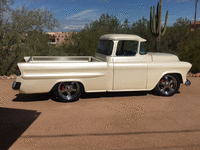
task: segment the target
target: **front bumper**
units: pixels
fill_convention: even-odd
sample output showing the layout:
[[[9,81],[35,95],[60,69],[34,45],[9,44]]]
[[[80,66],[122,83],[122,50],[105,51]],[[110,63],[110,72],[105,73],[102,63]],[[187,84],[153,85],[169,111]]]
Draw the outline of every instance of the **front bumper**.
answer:
[[[19,90],[21,85],[21,82],[18,82],[14,81],[12,85],[12,89],[15,90]]]
[[[191,83],[187,78],[187,81],[185,83],[186,86],[190,86],[191,84]]]

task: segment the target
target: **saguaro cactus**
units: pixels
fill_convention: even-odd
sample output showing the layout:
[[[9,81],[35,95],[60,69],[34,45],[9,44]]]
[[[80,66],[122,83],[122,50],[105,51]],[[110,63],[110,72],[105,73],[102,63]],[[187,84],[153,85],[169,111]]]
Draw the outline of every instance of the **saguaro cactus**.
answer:
[[[157,52],[159,52],[161,48],[160,44],[161,40],[161,36],[163,36],[165,34],[167,26],[168,12],[167,10],[166,15],[165,21],[163,29],[161,25],[162,21],[162,0],[160,0],[160,4],[158,1],[157,7],[157,11],[155,15],[155,6],[153,6],[153,13],[152,10],[152,5],[150,8],[150,26],[151,32],[154,36],[156,39],[156,48]]]

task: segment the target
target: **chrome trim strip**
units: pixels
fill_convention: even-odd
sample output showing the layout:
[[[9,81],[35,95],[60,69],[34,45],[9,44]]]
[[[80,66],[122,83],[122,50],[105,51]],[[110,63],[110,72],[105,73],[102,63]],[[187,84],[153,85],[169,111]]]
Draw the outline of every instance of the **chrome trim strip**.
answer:
[[[59,73],[43,74],[30,74],[26,73],[28,74],[23,74],[22,77],[24,79],[55,79],[59,78],[57,79],[62,78],[88,78],[101,77],[106,75],[107,74],[97,73]]]

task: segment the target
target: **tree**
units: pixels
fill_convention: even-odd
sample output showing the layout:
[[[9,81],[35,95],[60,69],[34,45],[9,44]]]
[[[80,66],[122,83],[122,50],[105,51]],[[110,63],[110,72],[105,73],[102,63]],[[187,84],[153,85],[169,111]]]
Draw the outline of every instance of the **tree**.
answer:
[[[173,53],[179,55],[180,49],[179,50],[179,45],[180,45],[186,40],[187,40],[190,35],[191,31],[190,24],[190,20],[186,18],[178,18],[174,24],[172,26],[168,27],[168,31],[164,37],[163,36],[162,45],[163,45],[162,47],[163,51]]]
[[[72,43],[68,45],[68,48],[66,48],[71,55],[93,55],[95,54],[98,43],[99,37],[105,34],[107,34],[120,33],[121,29],[121,24],[117,18],[115,16],[107,14],[102,14],[98,20],[96,20],[89,25],[86,25],[84,29],[77,33],[72,36]],[[73,49],[74,51],[72,52],[71,50]]]
[[[140,36],[145,39],[146,39],[148,40],[144,43],[147,43],[144,45],[149,45],[145,47],[146,49],[146,51],[155,51],[155,43],[154,38],[151,33],[150,28],[150,23],[146,18],[142,17],[142,19],[137,20],[139,21],[133,22],[133,23],[130,29],[130,33],[129,31],[130,34],[135,34]]]
[[[48,41],[47,36],[43,34],[43,30],[46,29],[51,30],[55,27],[59,25],[57,21],[53,16],[47,9],[43,11],[43,10],[38,9],[30,10],[25,7],[23,7],[12,11],[11,16],[11,21],[4,24],[3,23],[3,28],[4,28],[6,32],[1,32],[2,37],[0,43],[1,41],[0,51],[1,49],[0,58],[0,70],[1,68],[0,74],[2,75],[6,74],[7,75],[12,65],[17,62],[18,59],[22,57],[22,54],[39,54],[41,53],[46,54],[47,51],[49,51]],[[40,41],[43,40],[43,42]],[[40,51],[43,50],[43,52]]]
[[[10,6],[15,2],[12,0],[0,0],[0,26],[2,26],[4,18],[3,13],[7,11],[10,11]]]
[[[129,25],[130,21],[129,23],[128,19],[125,19],[124,23],[122,25],[122,30],[121,28],[122,31],[121,32],[125,34],[127,33],[127,35],[130,31],[130,26]]]
[[[200,38],[199,31],[195,32],[191,32],[189,37],[180,45],[178,47],[180,50],[180,55],[179,55],[181,60],[190,62],[191,64],[192,62],[192,67],[191,72],[196,73],[200,71],[200,50],[199,52],[200,46]]]

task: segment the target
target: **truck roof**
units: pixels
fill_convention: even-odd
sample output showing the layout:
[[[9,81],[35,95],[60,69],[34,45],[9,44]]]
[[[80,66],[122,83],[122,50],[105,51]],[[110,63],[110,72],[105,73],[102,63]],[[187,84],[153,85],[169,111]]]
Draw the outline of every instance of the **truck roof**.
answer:
[[[144,39],[137,35],[131,34],[105,34],[107,35],[102,35],[100,38],[100,40],[134,40],[142,42],[145,42],[147,40],[145,39]]]

